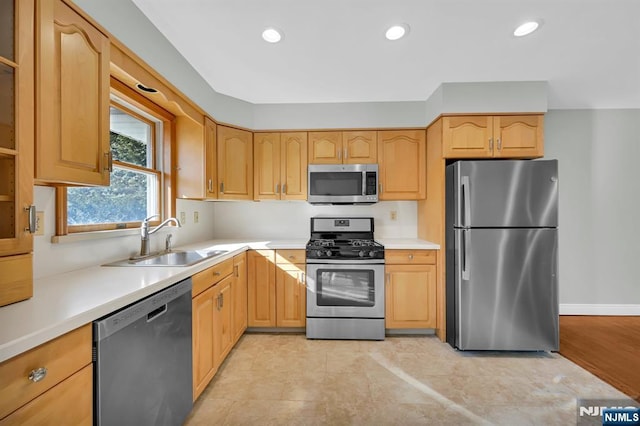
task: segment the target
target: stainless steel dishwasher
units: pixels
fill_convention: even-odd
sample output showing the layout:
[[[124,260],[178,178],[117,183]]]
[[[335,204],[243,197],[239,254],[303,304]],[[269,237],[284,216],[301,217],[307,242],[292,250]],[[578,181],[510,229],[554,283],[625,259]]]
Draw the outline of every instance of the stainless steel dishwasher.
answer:
[[[94,348],[94,387],[95,391],[94,424],[102,426],[119,425],[182,425],[192,408],[192,301],[191,296],[192,282],[189,278],[105,317],[93,322]]]

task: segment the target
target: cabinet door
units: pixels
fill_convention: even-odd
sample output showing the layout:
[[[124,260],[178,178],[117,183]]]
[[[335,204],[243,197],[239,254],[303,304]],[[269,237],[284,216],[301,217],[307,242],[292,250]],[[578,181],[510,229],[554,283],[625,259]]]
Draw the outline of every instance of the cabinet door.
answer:
[[[247,253],[243,253],[234,257],[234,269],[233,292],[233,330],[234,342],[239,339],[247,328]]]
[[[304,327],[306,323],[306,297],[305,268],[305,264],[282,264],[277,266],[276,271],[276,293],[277,319],[276,323],[278,327]]]
[[[218,198],[223,199],[240,199],[249,200],[253,199],[253,137],[251,132],[218,125],[217,127],[218,163]]]
[[[290,132],[281,134],[281,176],[280,180],[281,184],[281,199],[286,200],[307,200],[307,149],[308,145],[306,132]]]
[[[206,156],[205,159],[205,181],[206,189],[205,188],[206,198],[213,199],[217,198],[217,128],[216,123],[209,118],[205,116],[204,127],[205,151]]]
[[[309,164],[338,164],[342,163],[342,132],[336,131],[330,132],[308,132],[309,142]]]
[[[38,45],[40,60],[38,64],[38,89],[36,101],[38,121],[36,144],[36,178],[42,181],[88,185],[109,185],[111,160],[109,134],[109,108],[110,76],[109,39],[78,14],[60,0],[37,2],[40,23]]]
[[[494,157],[511,158],[531,158],[542,157],[544,153],[543,115],[526,115],[524,116],[497,116],[493,118],[493,125],[495,142],[494,151]]]
[[[493,116],[452,116],[452,117],[442,117],[443,131],[443,158],[487,158],[492,156],[494,144],[493,127]]]
[[[231,274],[214,286],[216,307],[214,311],[214,357],[216,370],[220,366],[230,351],[234,343],[232,327],[233,319],[232,315],[233,307],[232,284],[234,278]]]
[[[206,179],[208,176],[208,167],[207,162],[208,148],[206,145],[206,134],[211,130],[204,126],[204,121],[198,122],[187,116],[177,116],[175,120],[176,156],[176,170],[177,196],[181,198],[194,199],[201,199],[206,198],[207,194]]]
[[[0,421],[0,426],[19,425],[44,425],[48,424],[67,425],[82,425],[91,426],[93,421],[93,365],[89,364],[57,385],[25,405]]]
[[[273,200],[280,199],[281,189],[281,154],[280,149],[281,141],[281,137],[280,133],[254,133],[254,200]]]
[[[416,200],[425,198],[426,178],[426,139],[424,130],[405,130],[401,131],[378,131],[378,141],[380,200]]]
[[[343,152],[343,162],[351,164],[377,163],[377,146],[376,131],[347,131],[342,132]]]
[[[397,328],[436,328],[436,265],[385,265],[386,276],[385,297],[385,327],[390,329]]]
[[[271,250],[250,250],[248,254],[248,327],[276,327],[276,299],[275,276],[275,251]]]
[[[192,303],[192,336],[193,358],[193,397],[194,402],[206,387],[215,374],[217,367],[215,362],[214,347],[214,312],[217,308],[216,301],[216,289],[210,286],[207,290],[194,297]]]
[[[34,29],[34,2],[14,1],[4,1],[0,7],[0,14],[3,18],[0,46],[0,256],[32,252],[33,242],[32,234],[28,231],[29,225],[29,207],[33,202],[34,101],[34,57],[33,53]],[[31,290],[32,272],[29,264],[27,287]],[[31,293],[22,297],[8,299],[7,304],[29,297]],[[13,281],[15,277],[8,276],[0,278],[0,282]],[[0,305],[4,305],[3,300],[4,291],[0,290]]]

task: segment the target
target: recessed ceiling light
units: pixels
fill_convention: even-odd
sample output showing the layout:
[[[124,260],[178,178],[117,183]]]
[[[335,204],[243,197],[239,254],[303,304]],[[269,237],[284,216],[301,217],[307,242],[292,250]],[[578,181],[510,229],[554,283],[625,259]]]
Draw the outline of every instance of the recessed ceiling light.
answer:
[[[392,26],[386,31],[385,36],[387,39],[393,41],[398,40],[405,36],[409,31],[409,26],[406,24],[396,25]]]
[[[522,24],[515,29],[513,35],[517,37],[521,37],[530,34],[536,30],[539,26],[539,22],[535,21],[530,21]]]
[[[278,43],[282,38],[282,33],[278,30],[272,27],[269,27],[264,30],[262,34],[262,38],[266,41],[270,43]]]

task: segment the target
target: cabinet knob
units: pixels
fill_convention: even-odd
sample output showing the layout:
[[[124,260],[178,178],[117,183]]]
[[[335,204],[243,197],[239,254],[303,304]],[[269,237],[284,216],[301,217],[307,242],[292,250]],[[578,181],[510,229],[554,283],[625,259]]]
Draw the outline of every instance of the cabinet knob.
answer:
[[[218,271],[214,271],[213,274],[215,276],[219,276],[222,274]]]
[[[499,137],[497,140],[497,148],[500,152],[502,146],[501,141],[501,140]]]
[[[489,150],[492,151],[493,149],[493,138],[489,138]]]
[[[413,254],[409,254],[409,260],[413,260],[414,256]]]
[[[31,371],[29,374],[28,379],[33,382],[36,383],[42,380],[46,377],[47,373],[47,368],[45,367],[41,367]]]

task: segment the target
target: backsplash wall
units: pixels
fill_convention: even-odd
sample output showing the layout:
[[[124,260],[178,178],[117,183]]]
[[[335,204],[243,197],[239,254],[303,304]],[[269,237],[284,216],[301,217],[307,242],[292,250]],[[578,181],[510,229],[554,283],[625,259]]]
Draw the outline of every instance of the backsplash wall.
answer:
[[[371,205],[318,206],[302,201],[262,201],[260,202],[217,202],[211,203],[214,207],[214,232],[215,238],[242,238],[246,237],[268,239],[308,239],[310,231],[310,218],[317,215],[332,216],[369,216],[374,217],[375,238],[417,238],[417,201],[386,201]],[[398,217],[392,221],[391,214],[394,210]]]

